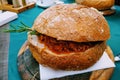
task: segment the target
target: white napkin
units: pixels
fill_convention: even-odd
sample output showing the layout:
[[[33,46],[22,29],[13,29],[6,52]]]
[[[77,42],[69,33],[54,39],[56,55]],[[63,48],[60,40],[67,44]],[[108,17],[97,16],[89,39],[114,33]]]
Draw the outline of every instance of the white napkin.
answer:
[[[87,69],[83,70],[75,71],[69,71],[59,70],[55,70],[51,68],[42,66],[43,65],[39,65],[40,72],[40,76],[41,80],[46,80],[54,78],[57,78],[70,75],[79,74],[88,72],[96,70],[108,68],[113,67],[115,67],[115,65],[108,56],[106,52],[105,51],[99,61],[92,66]]]
[[[0,26],[1,26],[17,18],[18,18],[18,17],[17,13],[8,11],[6,11],[0,14]]]

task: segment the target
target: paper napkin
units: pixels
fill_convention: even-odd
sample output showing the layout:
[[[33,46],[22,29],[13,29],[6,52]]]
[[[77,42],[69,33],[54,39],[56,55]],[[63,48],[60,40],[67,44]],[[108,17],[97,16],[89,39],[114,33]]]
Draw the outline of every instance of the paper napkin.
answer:
[[[93,71],[96,70],[108,68],[115,67],[115,65],[108,56],[106,52],[105,51],[99,61],[92,66],[87,69],[83,70],[75,71],[69,71],[59,70],[55,70],[49,67],[45,67],[41,65],[39,65],[40,72],[40,76],[41,80],[48,80],[49,79],[62,77],[70,75],[79,74],[80,74]]]

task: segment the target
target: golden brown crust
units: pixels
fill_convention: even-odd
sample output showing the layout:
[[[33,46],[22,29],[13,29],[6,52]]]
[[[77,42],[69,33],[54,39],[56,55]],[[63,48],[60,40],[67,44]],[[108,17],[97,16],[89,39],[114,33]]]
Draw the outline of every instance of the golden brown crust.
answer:
[[[110,68],[108,69],[97,70],[93,72],[92,73],[90,79],[91,80],[109,80],[113,72],[114,68]],[[113,53],[110,47],[108,45],[106,49],[107,50],[105,50],[112,61],[114,62],[114,58]]]
[[[76,0],[77,3],[91,7],[93,7],[99,10],[103,10],[110,9],[114,4],[114,0]]]
[[[31,41],[34,39],[29,36],[29,40],[28,38],[30,44],[29,45],[30,51],[31,51],[34,58],[41,64],[45,66],[47,66],[51,67],[55,69],[70,70],[78,70],[85,69],[91,66],[97,62],[103,53],[106,47],[106,43],[104,42],[101,43],[96,45],[93,47],[89,49],[84,52],[71,53],[71,54],[58,55],[49,50],[46,46],[42,47],[38,46],[39,45],[42,43],[35,43],[38,41]]]
[[[38,16],[34,23],[33,28],[39,32],[48,36],[54,37],[55,38],[59,40],[66,40],[79,42],[96,41],[107,40],[110,36],[108,24],[103,16],[96,10],[95,9],[86,7],[87,6],[72,4],[63,4],[59,5],[53,6],[47,9]]]

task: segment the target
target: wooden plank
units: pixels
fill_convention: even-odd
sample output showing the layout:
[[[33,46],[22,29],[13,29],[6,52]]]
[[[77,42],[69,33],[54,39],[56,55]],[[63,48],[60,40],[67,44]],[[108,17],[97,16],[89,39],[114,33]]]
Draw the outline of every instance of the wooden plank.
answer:
[[[24,11],[30,8],[33,8],[35,5],[35,3],[31,3],[29,4],[18,8],[14,8],[13,5],[8,4],[4,4],[0,5],[0,9],[3,10],[11,11],[14,12],[19,13]]]

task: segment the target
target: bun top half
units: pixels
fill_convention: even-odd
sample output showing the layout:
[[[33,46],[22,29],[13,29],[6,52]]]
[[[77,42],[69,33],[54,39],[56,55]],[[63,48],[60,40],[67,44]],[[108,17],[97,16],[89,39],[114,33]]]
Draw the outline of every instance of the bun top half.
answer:
[[[99,10],[102,10],[111,9],[112,5],[113,6],[115,2],[115,0],[75,0],[76,2],[77,3],[91,7],[93,7]]]
[[[63,40],[79,42],[99,41],[103,41],[108,39],[110,36],[110,32],[109,27],[107,22],[101,13],[99,12],[95,9],[91,7],[87,7],[82,5],[72,4],[60,4],[51,7],[42,12],[36,19],[34,23],[33,28],[34,29],[38,32],[45,35],[55,38],[58,40]]]

